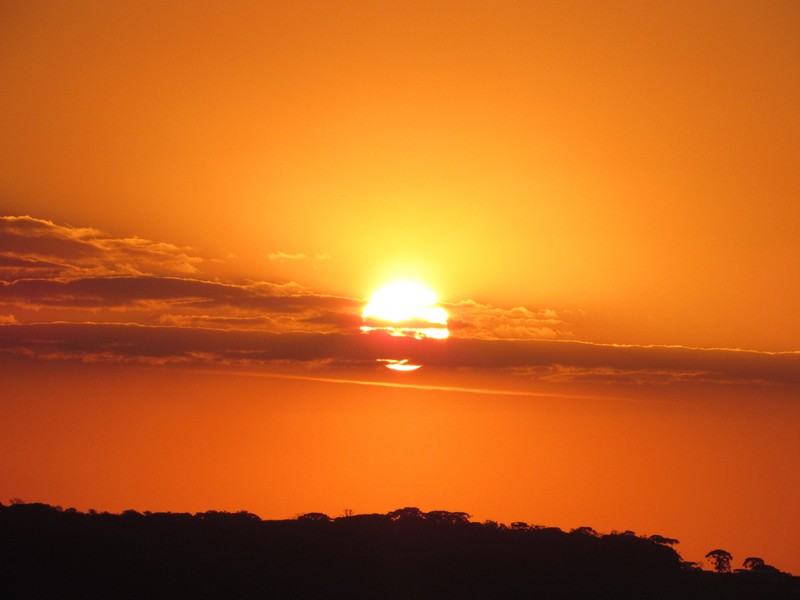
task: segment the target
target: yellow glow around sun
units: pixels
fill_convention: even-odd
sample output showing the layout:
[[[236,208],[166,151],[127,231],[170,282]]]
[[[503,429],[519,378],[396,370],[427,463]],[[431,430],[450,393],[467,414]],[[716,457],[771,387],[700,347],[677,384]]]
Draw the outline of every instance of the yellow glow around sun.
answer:
[[[438,299],[435,293],[424,285],[410,281],[397,281],[383,287],[374,293],[361,314],[365,324],[360,328],[366,332],[376,330],[382,330],[397,336],[411,336],[419,339],[424,338],[445,339],[449,334],[447,327],[448,312],[443,308],[437,305]]]

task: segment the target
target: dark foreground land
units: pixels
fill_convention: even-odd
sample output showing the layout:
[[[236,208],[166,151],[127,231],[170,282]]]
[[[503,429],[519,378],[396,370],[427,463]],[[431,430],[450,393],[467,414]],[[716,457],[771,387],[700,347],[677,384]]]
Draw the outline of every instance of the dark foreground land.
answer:
[[[384,515],[357,515],[331,519],[315,512],[288,521],[264,521],[249,513],[139,513],[129,510],[120,515],[77,512],[41,504],[0,505],[0,598],[386,598],[390,599],[469,598],[765,599],[800,599],[800,578],[776,571],[721,574],[699,571],[683,561],[671,546],[677,541],[657,536],[639,537],[630,532],[601,535],[586,527],[570,532],[518,523],[508,527],[492,523],[471,523],[466,514],[437,511],[425,513],[409,507]]]

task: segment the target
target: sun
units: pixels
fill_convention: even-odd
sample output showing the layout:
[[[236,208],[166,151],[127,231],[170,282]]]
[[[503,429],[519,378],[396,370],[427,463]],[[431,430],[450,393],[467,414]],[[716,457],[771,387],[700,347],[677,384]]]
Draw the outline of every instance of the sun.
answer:
[[[377,359],[379,363],[382,363],[388,369],[401,372],[411,372],[420,369],[423,365],[414,364],[410,364],[407,359],[400,360],[388,359]]]
[[[404,280],[391,283],[381,288],[374,293],[362,313],[363,325],[360,330],[367,332],[375,330],[382,330],[396,336],[408,336],[420,339],[424,338],[445,339],[449,334],[447,327],[448,312],[438,304],[438,297],[430,288],[417,282]]]

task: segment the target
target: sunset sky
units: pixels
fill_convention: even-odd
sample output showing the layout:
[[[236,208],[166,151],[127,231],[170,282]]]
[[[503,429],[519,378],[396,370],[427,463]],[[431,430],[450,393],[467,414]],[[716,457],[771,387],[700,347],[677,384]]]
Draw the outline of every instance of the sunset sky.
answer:
[[[793,1],[725,2],[482,2],[394,2],[3,2],[0,6],[0,502],[15,497],[87,510],[248,510],[268,519],[308,512],[384,512],[404,506],[469,512],[476,519],[668,535],[687,561],[720,547],[732,552],[736,568],[748,555],[800,575],[800,109],[800,3]],[[418,281],[435,292],[448,315],[446,340],[361,331],[363,310],[376,289],[398,280]],[[377,359],[407,360],[421,369],[394,373]]]

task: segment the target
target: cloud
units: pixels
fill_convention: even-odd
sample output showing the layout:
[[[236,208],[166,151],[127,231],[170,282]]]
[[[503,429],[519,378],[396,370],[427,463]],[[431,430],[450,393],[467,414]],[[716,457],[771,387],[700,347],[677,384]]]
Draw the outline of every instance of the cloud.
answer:
[[[262,283],[255,285],[241,285],[171,277],[135,276],[131,277],[99,277],[76,279],[64,281],[58,280],[31,279],[0,283],[0,301],[19,300],[29,304],[70,307],[125,306],[147,301],[153,301],[208,308],[225,306],[286,312],[297,312],[311,308],[356,306],[356,301],[332,296],[311,294],[297,295],[286,294],[280,286],[270,286]]]
[[[142,326],[125,324],[50,323],[25,325],[11,324],[0,326],[0,350],[20,355],[49,358],[170,363],[263,364],[285,361],[313,364],[368,365],[380,358],[406,359],[415,364],[448,369],[466,368],[507,372],[542,381],[577,381],[643,383],[670,383],[690,381],[800,385],[800,352],[771,353],[750,351],[659,346],[621,346],[546,340],[418,340],[390,336],[380,333],[368,334],[276,333],[257,331],[206,329],[191,327]]]
[[[26,278],[57,277],[64,279],[94,275],[138,275],[161,274],[184,275],[197,273],[199,265],[207,261],[190,248],[134,237],[116,238],[93,228],[59,225],[47,220],[26,216],[0,216],[0,276],[7,281]]]
[[[13,311],[24,321],[40,321],[44,318],[55,321],[124,321],[135,324],[173,324],[182,326],[225,329],[240,328],[280,332],[302,331],[330,332],[357,329],[362,302],[354,299],[298,291],[295,286],[271,285],[261,282],[254,284],[233,284],[182,278],[148,276],[144,277],[96,277],[63,281],[55,279],[29,279],[0,283],[0,306]]]
[[[596,344],[569,340],[585,319],[583,312],[521,307],[504,308],[469,300],[448,304],[450,340],[422,340],[389,336],[383,332],[359,333],[364,300],[315,292],[295,283],[213,281],[203,277],[201,269],[210,261],[191,249],[134,237],[116,239],[94,228],[62,226],[47,220],[25,217],[0,217],[0,351],[11,354],[53,359],[158,363],[265,364],[288,361],[311,365],[375,365],[377,359],[403,360],[435,368],[498,371],[538,381],[609,383],[751,382],[800,385],[800,353],[775,353],[659,346],[624,346]],[[280,254],[283,259],[300,260],[299,255]]]
[[[182,326],[229,329],[233,327],[275,331],[358,331],[363,300],[316,293],[294,283],[249,282],[234,283],[203,278],[202,269],[209,261],[192,249],[135,237],[112,237],[95,228],[58,225],[50,221],[27,216],[0,216],[0,306],[12,311],[20,322],[44,321],[66,321],[127,322],[139,324],[178,324]],[[506,309],[471,301],[449,304],[451,330],[454,336],[482,339],[561,339],[570,337],[570,316],[548,309],[532,310],[522,307]],[[272,260],[311,260],[311,256],[278,251],[269,255]],[[328,255],[314,255],[314,260],[328,259]]]
[[[450,315],[448,325],[452,334],[457,337],[484,339],[562,339],[572,337],[571,323],[583,315],[575,311],[564,311],[560,312],[546,308],[531,310],[525,307],[502,308],[470,300],[446,305]]]
[[[164,327],[121,324],[68,323],[0,326],[0,351],[34,358],[147,363],[171,363],[248,364],[291,361],[317,364],[322,361],[355,362],[372,362],[372,354],[367,346],[353,342],[352,336],[337,334],[283,333],[177,327]]]
[[[281,251],[277,251],[268,254],[268,259],[273,261],[280,260],[298,261],[303,260],[328,260],[331,258],[329,254],[325,253],[318,253],[312,256],[301,253],[286,253]]]
[[[200,270],[214,260],[201,257],[193,249],[134,237],[113,237],[93,228],[67,226],[28,216],[0,216],[0,307],[9,310],[18,322],[65,321],[126,322],[137,324],[179,324],[186,327],[248,328],[276,331],[307,331],[328,332],[352,325],[360,309],[361,301],[312,292],[295,283],[250,282],[238,283],[208,280]]]
[[[55,278],[60,276],[64,272],[65,266],[51,261],[22,258],[18,256],[0,254],[0,281],[13,281],[18,279],[31,278]]]

